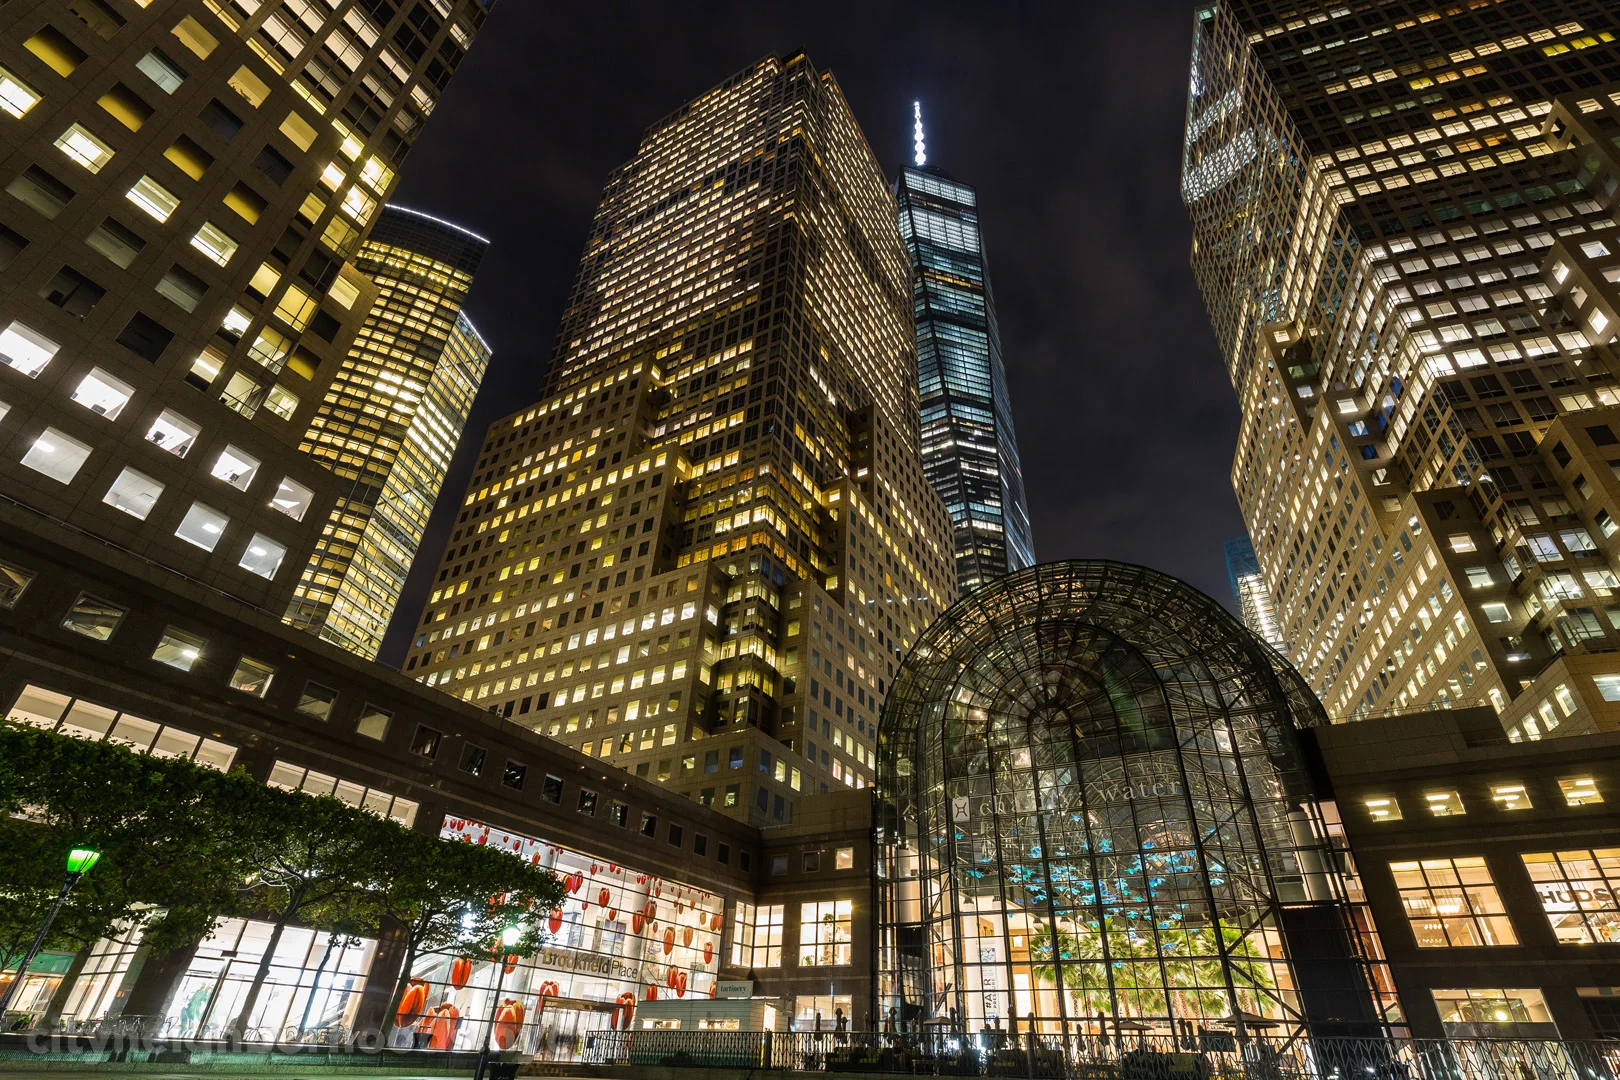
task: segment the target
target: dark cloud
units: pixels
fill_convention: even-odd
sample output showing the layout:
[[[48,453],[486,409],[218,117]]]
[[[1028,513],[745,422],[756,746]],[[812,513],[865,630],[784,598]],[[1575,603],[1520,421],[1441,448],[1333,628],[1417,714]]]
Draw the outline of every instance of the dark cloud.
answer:
[[[891,175],[910,157],[910,101],[923,101],[930,159],[978,188],[1039,557],[1108,557],[1148,563],[1229,601],[1220,542],[1242,530],[1228,478],[1237,420],[1236,405],[1187,264],[1190,232],[1177,189],[1193,10],[1181,0],[1050,4],[542,4],[532,0],[501,0],[408,161],[396,201],[458,222],[493,239],[468,309],[497,354],[400,611],[417,613],[484,429],[491,420],[533,400],[600,188],[608,172],[630,156],[645,126],[766,53],[804,50],[817,66],[836,75],[881,163]],[[395,625],[385,656],[398,658],[411,629]]]

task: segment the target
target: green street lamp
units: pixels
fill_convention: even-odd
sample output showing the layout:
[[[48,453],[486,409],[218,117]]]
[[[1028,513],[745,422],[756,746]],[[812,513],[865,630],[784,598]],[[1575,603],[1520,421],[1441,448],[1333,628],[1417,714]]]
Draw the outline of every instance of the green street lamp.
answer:
[[[90,849],[76,848],[68,853],[63,884],[41,927],[17,969],[17,974],[0,995],[0,1018],[4,1015],[45,940],[52,924],[67,896],[82,876],[90,871],[100,858],[100,852]]]
[[[493,1028],[500,1006],[500,997],[504,979],[507,953],[503,950],[496,960],[497,978],[488,1022],[483,1042],[474,1072],[474,1080],[484,1080],[490,1051],[490,1041]],[[501,934],[501,940],[505,949],[511,948],[523,937],[524,929],[521,924],[513,924],[504,928]]]

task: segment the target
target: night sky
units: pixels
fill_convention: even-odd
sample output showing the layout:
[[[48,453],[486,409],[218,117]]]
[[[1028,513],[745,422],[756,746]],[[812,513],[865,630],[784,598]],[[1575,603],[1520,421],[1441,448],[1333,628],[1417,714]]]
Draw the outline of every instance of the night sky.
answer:
[[[600,189],[609,172],[632,155],[645,126],[767,54],[803,50],[818,69],[834,73],[884,170],[891,178],[911,156],[911,101],[922,101],[930,162],[977,187],[1038,559],[1105,557],[1143,563],[1179,576],[1232,607],[1220,544],[1243,530],[1228,477],[1239,413],[1188,265],[1190,230],[1178,189],[1193,5],[1185,0],[1025,5],[866,2],[561,4],[500,0],[405,165],[395,202],[460,224],[493,240],[466,308],[495,355],[382,656],[399,663],[438,562],[486,426],[534,399]]]

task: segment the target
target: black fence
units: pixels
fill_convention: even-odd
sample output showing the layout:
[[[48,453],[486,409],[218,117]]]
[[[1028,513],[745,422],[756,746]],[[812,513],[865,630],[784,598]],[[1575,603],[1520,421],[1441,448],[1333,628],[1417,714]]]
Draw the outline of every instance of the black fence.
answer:
[[[1064,1080],[1620,1080],[1620,1041],[1577,1042],[1506,1039],[1389,1039],[1245,1037],[1217,1030],[1181,1037],[1141,1037],[1130,1034],[1017,1037],[991,1032],[978,1035],[926,1034],[920,1037],[870,1033],[640,1030],[595,1032],[584,1037],[583,1062],[594,1065],[647,1065],[841,1072],[1060,1078]]]

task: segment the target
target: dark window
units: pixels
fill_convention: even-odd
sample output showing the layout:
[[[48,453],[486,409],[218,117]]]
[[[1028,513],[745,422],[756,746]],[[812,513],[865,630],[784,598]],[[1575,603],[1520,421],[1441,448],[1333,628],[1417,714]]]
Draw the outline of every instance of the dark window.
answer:
[[[63,266],[51,280],[39,290],[39,296],[75,318],[83,319],[106,294],[106,290],[69,266]]]
[[[508,759],[505,768],[502,781],[504,785],[515,790],[522,790],[526,776],[526,765]]]
[[[208,286],[202,279],[175,263],[155,287],[157,292],[187,312],[193,312],[204,298]]]
[[[87,239],[87,245],[121,268],[128,268],[146,243],[141,237],[112,218],[106,218]]]
[[[668,828],[667,838],[670,845],[678,847],[682,845],[684,835],[682,826],[675,824],[671,824]]]
[[[610,820],[617,826],[622,828],[627,826],[627,813],[628,809],[626,805],[620,802],[615,801],[610,803],[609,814]]]
[[[212,99],[199,115],[205,125],[226,141],[231,141],[244,125],[243,121],[216,99]]]
[[[751,855],[748,851],[739,852],[738,859],[738,865],[740,870],[745,873],[750,872],[751,868]]]
[[[442,743],[444,736],[442,732],[427,726],[419,724],[410,746],[411,751],[431,759],[436,757]]]
[[[1610,445],[1619,442],[1609,424],[1587,426],[1586,431],[1596,445]]]
[[[69,0],[68,10],[100,37],[104,40],[110,40],[126,23],[124,17],[115,11],[102,0]]]
[[[173,338],[173,333],[145,314],[137,312],[116,339],[118,343],[133,351],[149,362],[155,363]]]
[[[717,845],[717,859],[723,865],[729,865],[730,849],[728,844],[722,843]]]
[[[708,839],[704,834],[695,834],[694,838],[693,851],[696,856],[705,856],[707,851]]]
[[[640,831],[643,836],[650,837],[655,837],[657,824],[657,816],[643,812],[641,818]]]
[[[485,748],[472,744],[467,744],[463,749],[459,766],[460,770],[474,776],[481,775],[485,764],[487,753]]]
[[[0,225],[0,271],[7,270],[18,254],[26,248],[28,242],[24,237],[7,227]]]
[[[37,166],[30,166],[7,186],[6,191],[48,219],[55,219],[77,192],[51,174]]]
[[[805,851],[803,854],[802,871],[808,873],[815,872],[819,872],[820,867],[819,858],[820,854],[819,851]]]
[[[275,184],[281,185],[290,177],[293,168],[292,163],[272,147],[266,145],[254,161],[256,167]]]
[[[329,343],[333,341],[341,326],[338,320],[324,310],[318,310],[311,322],[309,329],[315,334]]]
[[[560,804],[563,790],[563,783],[560,778],[546,773],[543,780],[542,794],[545,799],[555,804]]]
[[[598,797],[596,792],[582,789],[579,794],[577,809],[579,813],[594,817],[596,812]]]

